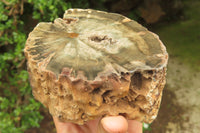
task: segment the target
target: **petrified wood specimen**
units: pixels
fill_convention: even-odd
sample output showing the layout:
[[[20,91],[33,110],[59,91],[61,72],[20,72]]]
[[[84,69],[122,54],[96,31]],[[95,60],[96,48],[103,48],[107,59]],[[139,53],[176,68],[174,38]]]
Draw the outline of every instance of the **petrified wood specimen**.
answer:
[[[70,9],[65,12],[63,19],[59,18],[55,19],[54,23],[39,23],[29,35],[26,43],[25,54],[28,61],[28,70],[31,84],[35,98],[45,105],[49,110],[52,115],[57,117],[62,121],[75,122],[73,123],[82,124],[86,121],[107,115],[122,115],[129,119],[134,119],[148,123],[152,122],[156,117],[160,104],[163,88],[165,84],[165,80],[166,68],[168,57],[165,47],[159,39],[157,35],[149,31],[136,22],[118,14],[110,13],[88,9]]]

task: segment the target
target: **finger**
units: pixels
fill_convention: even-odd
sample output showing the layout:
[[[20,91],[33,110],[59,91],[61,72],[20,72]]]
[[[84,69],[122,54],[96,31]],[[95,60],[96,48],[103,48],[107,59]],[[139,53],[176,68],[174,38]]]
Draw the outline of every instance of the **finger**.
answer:
[[[128,120],[128,133],[142,133],[142,123],[135,120]]]
[[[53,117],[53,118],[57,132],[58,133],[77,133],[81,130],[80,129],[76,124],[74,124],[68,122],[64,123],[59,121],[56,117]]]
[[[128,123],[126,119],[122,116],[108,116],[110,117],[106,117],[102,118],[100,122],[99,123],[99,133],[126,133],[128,129]]]

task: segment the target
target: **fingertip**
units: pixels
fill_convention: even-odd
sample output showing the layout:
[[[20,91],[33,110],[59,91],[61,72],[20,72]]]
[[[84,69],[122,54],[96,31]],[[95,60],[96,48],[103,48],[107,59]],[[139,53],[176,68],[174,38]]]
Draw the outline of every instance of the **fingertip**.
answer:
[[[123,133],[127,132],[128,128],[128,123],[126,119],[122,116],[108,116],[110,117],[106,117],[102,118],[101,123],[102,126],[106,132],[113,133]]]

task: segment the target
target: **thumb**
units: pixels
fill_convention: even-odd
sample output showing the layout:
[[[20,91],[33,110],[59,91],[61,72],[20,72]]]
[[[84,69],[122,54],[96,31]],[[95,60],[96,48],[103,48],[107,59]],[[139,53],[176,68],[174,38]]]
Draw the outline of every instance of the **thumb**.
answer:
[[[122,116],[108,116],[110,117],[105,117],[100,120],[98,127],[98,133],[126,133],[128,129],[128,123],[126,119]]]

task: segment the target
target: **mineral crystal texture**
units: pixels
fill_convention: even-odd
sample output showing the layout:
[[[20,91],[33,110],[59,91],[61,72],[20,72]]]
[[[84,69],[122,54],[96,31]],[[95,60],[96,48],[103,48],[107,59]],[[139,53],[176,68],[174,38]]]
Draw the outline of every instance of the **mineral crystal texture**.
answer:
[[[70,9],[65,12],[63,19],[58,17],[53,23],[49,22],[40,22],[29,35],[24,51],[28,62],[28,69],[33,95],[38,100],[47,107],[52,115],[56,117],[61,121],[66,122],[71,122],[79,124],[84,124],[84,122],[104,116],[109,116],[122,115],[128,119],[132,119],[147,123],[151,123],[156,117],[158,112],[165,83],[166,68],[168,57],[165,47],[159,39],[157,35],[151,32],[136,22],[122,15],[89,9]]]

